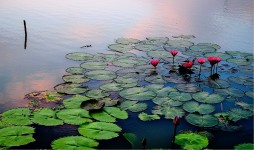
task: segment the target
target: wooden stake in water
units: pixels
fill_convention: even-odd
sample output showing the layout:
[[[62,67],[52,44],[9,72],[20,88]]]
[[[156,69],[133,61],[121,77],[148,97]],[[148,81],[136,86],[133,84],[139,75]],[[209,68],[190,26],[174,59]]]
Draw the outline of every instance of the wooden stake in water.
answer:
[[[25,36],[24,49],[26,49],[27,45],[27,33],[26,22],[27,21],[23,20],[24,26]]]

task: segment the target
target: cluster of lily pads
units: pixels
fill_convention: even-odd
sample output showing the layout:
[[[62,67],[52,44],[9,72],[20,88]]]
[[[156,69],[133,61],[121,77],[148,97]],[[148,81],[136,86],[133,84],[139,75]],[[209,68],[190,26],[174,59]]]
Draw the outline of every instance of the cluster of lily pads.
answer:
[[[201,43],[195,44],[189,40],[195,36],[186,36],[182,35],[170,39],[167,37],[147,38],[143,40],[128,38],[120,38],[116,40],[116,44],[112,44],[108,46],[110,53],[105,54],[101,53],[92,54],[83,52],[74,52],[66,55],[67,59],[81,62],[79,67],[70,67],[65,70],[69,74],[62,77],[64,83],[59,84],[54,87],[55,91],[49,91],[33,92],[26,95],[26,99],[32,100],[29,108],[18,108],[6,111],[1,114],[0,127],[0,146],[7,147],[24,145],[34,141],[33,135],[35,128],[28,125],[36,124],[46,126],[57,126],[65,124],[78,125],[78,131],[80,135],[65,137],[53,141],[51,145],[53,149],[79,148],[92,149],[98,146],[100,140],[108,140],[119,136],[122,132],[122,128],[116,124],[118,119],[128,119],[128,113],[138,113],[138,117],[143,121],[150,121],[157,120],[163,117],[167,119],[173,119],[176,117],[184,118],[189,124],[200,127],[215,128],[227,131],[231,127],[235,127],[232,123],[253,116],[253,79],[252,75],[253,71],[253,54],[236,51],[217,52],[220,47],[219,45],[210,43]],[[209,77],[210,67],[208,64],[203,64],[201,75],[199,71],[200,65],[195,61],[191,69],[194,75],[187,79],[177,71],[185,61],[192,60],[197,57],[212,57],[219,57],[223,60],[218,67],[218,71],[222,79],[218,79],[214,80]],[[215,104],[223,106],[224,101],[230,99],[235,101],[236,107],[216,114]],[[176,143],[188,137],[197,136],[196,135],[179,135],[176,139]],[[153,59],[161,60],[156,68],[149,63]],[[196,148],[201,149],[208,145],[208,141],[200,137],[196,138],[204,142],[204,146]],[[173,49],[179,51],[178,55],[172,55],[169,51]],[[147,101],[152,101],[154,104],[153,108],[148,108]],[[202,81],[196,82],[195,78],[202,76]],[[238,85],[243,88],[236,88],[231,85]],[[252,100],[241,101],[244,97]],[[191,147],[181,146],[185,149],[189,149]]]

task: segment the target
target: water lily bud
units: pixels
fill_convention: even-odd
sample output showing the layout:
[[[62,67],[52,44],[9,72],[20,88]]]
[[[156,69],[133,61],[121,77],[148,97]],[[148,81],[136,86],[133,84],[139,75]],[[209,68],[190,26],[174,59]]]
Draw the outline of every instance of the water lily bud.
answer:
[[[173,124],[176,126],[178,126],[180,123],[180,119],[177,115],[173,120]]]
[[[172,55],[173,56],[177,55],[178,53],[178,51],[176,50],[170,50],[170,52]]]

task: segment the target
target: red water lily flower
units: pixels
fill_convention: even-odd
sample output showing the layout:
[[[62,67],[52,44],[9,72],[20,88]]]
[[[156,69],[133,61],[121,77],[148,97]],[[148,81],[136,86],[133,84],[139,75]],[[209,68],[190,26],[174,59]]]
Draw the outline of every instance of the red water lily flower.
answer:
[[[216,60],[218,64],[222,59],[219,57],[215,58],[218,60]]]
[[[170,50],[170,54],[171,53],[173,57],[178,54],[178,51],[176,50]]]
[[[207,58],[210,63],[212,66],[217,63],[217,57],[211,56]]]
[[[160,60],[151,60],[151,62],[150,63],[155,67],[158,65],[159,61]]]
[[[180,123],[180,119],[177,115],[173,120],[173,124],[176,126],[178,126]]]
[[[186,61],[183,65],[184,67],[188,69],[192,67],[193,66],[193,62],[191,61],[187,62]]]
[[[203,64],[207,61],[206,60],[205,58],[197,58],[197,62],[202,65]]]

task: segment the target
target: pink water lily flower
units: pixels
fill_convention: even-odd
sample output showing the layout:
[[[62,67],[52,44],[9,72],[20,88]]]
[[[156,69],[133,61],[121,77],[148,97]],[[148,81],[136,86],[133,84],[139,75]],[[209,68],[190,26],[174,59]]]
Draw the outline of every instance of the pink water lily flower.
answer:
[[[189,69],[193,66],[193,62],[191,61],[184,63],[183,66],[188,69]]]
[[[212,66],[217,63],[217,57],[213,56],[211,56],[207,58],[210,63]]]
[[[197,62],[202,65],[203,64],[207,61],[206,60],[205,58],[197,58]]]
[[[219,57],[215,58],[217,59],[217,63],[218,63],[223,60]]]
[[[178,51],[176,50],[170,50],[170,54],[171,53],[173,57],[178,54]]]
[[[155,68],[158,64],[159,62],[159,60],[154,59],[156,60],[151,60],[150,64],[151,63]]]

